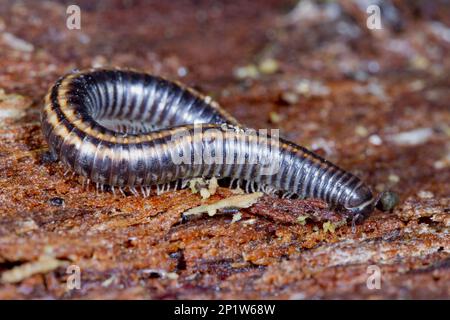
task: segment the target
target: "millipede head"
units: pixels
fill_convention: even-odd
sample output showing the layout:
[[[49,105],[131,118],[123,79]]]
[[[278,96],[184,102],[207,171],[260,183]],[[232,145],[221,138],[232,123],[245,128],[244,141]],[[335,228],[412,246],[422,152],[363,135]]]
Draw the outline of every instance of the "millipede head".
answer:
[[[375,208],[375,199],[372,194],[372,193],[368,187],[364,185],[362,185],[352,192],[347,200],[345,208],[348,212],[352,219],[353,223],[360,223],[372,213]]]

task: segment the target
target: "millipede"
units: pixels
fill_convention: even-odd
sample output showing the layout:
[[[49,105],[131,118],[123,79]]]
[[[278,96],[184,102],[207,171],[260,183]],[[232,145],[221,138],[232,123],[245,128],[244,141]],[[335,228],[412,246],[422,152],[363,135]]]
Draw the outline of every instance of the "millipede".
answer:
[[[254,129],[250,135],[245,133],[245,127],[209,97],[203,95],[177,82],[173,82],[160,77],[131,70],[111,69],[91,69],[83,71],[74,71],[58,79],[48,92],[41,115],[42,130],[52,155],[63,162],[69,169],[83,177],[89,183],[94,182],[98,189],[110,188],[111,192],[128,190],[136,195],[148,196],[154,187],[158,192],[185,187],[187,181],[196,177],[224,179],[246,184],[246,189],[321,199],[332,207],[341,209],[355,221],[361,221],[373,211],[376,202],[369,187],[358,178],[303,147],[281,138],[267,137]],[[231,161],[194,161],[197,153],[212,155],[214,160],[218,154]],[[277,169],[266,173],[261,163],[264,158],[266,163],[278,163]],[[173,161],[181,157],[187,161]]]

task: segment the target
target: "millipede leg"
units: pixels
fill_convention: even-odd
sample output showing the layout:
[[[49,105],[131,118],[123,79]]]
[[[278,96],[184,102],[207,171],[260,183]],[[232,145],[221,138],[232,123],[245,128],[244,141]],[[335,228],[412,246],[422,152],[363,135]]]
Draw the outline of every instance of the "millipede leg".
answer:
[[[249,193],[249,187],[250,181],[247,180],[245,184],[245,192],[248,193]]]
[[[141,185],[140,188],[141,193],[144,198],[146,198],[145,187]]]
[[[135,196],[139,196],[139,194],[135,187],[129,187],[130,192]]]

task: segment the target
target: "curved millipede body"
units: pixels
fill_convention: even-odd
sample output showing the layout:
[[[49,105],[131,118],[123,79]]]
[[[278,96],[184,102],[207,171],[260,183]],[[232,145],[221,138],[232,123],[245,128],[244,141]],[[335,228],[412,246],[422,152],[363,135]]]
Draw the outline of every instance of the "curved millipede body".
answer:
[[[43,131],[51,152],[64,162],[71,169],[101,187],[108,185],[112,190],[116,187],[121,190],[126,187],[134,193],[140,188],[144,195],[148,195],[150,186],[167,184],[199,177],[210,177],[238,179],[264,190],[278,190],[287,194],[297,194],[302,197],[321,198],[332,206],[345,208],[354,219],[365,216],[374,209],[374,199],[370,190],[361,180],[302,147],[288,141],[264,135],[254,131],[249,135],[238,122],[209,98],[179,84],[154,76],[133,71],[115,70],[90,70],[69,74],[59,79],[49,91],[41,117]]]

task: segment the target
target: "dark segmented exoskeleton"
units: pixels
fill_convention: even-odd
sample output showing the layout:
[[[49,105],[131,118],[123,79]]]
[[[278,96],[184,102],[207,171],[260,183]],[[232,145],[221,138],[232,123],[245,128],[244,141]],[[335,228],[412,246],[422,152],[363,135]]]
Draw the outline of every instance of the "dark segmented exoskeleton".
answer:
[[[158,191],[169,189],[171,183],[181,181],[183,187],[188,180],[197,177],[208,177],[227,178],[240,181],[245,180],[251,188],[267,191],[280,190],[286,195],[296,194],[302,197],[309,197],[322,199],[334,207],[343,207],[356,219],[372,212],[374,207],[374,198],[369,188],[358,178],[302,147],[286,140],[263,136],[255,131],[251,134],[246,133],[243,126],[212,100],[183,85],[155,76],[134,71],[94,69],[80,72],[74,72],[59,79],[52,87],[46,97],[41,119],[43,131],[51,152],[75,172],[94,182],[101,188],[106,184],[114,191],[116,186],[121,192],[126,187],[133,193],[137,195],[139,187],[145,197],[149,194],[151,186],[158,185]],[[193,161],[195,153],[215,155],[222,152],[223,157],[234,161]],[[266,173],[268,163],[278,163],[277,170]],[[191,160],[179,163],[173,160],[186,155]]]

